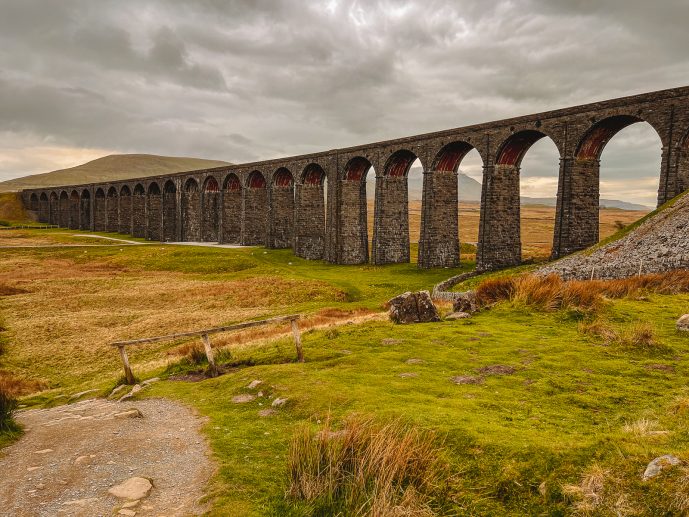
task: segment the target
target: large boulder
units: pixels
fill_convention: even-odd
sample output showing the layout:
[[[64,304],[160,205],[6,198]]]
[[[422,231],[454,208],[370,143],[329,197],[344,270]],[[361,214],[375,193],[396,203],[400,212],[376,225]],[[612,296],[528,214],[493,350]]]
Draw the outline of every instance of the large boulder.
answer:
[[[689,314],[684,314],[677,320],[676,325],[677,330],[684,331],[689,331]]]
[[[441,321],[436,308],[432,301],[428,291],[420,291],[418,292],[406,292],[388,301],[390,321],[397,323],[410,323],[433,322]]]

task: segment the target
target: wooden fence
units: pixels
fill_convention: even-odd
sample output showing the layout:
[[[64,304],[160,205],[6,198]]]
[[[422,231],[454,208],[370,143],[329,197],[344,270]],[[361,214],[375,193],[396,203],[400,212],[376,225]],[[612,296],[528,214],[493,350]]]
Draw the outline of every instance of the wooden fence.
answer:
[[[220,327],[188,332],[124,341],[112,342],[111,346],[118,348],[123,365],[127,384],[132,384],[136,382],[130,366],[128,357],[125,347],[132,345],[140,345],[157,342],[173,340],[190,337],[200,337],[209,363],[208,375],[214,377],[219,374],[211,346],[210,335],[220,333],[228,332],[289,321],[291,325],[298,361],[304,363],[304,358],[299,327],[297,322],[301,315],[287,315],[263,320],[246,322]]]

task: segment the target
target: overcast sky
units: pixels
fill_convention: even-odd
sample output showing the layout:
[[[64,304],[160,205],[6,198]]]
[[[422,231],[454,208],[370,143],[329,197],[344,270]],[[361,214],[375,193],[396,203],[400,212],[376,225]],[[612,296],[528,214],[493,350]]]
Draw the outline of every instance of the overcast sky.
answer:
[[[236,163],[335,148],[449,128],[621,96],[689,84],[688,0],[528,0],[382,1],[160,0],[0,0],[0,180],[74,165],[111,153],[146,153],[223,159]],[[660,141],[651,128],[638,123],[613,139],[603,155],[602,196],[654,204],[660,164]],[[525,196],[555,195],[557,155],[551,142],[540,142],[524,161],[522,189]],[[479,176],[480,164],[467,162],[466,171]]]

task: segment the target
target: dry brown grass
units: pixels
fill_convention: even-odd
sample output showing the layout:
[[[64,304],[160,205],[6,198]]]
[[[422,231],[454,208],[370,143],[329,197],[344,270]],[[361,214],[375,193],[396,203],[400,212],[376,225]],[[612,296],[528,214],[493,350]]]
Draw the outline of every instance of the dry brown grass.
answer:
[[[583,516],[615,515],[620,516],[641,515],[638,508],[634,506],[634,502],[624,490],[619,479],[617,479],[611,471],[594,463],[582,476],[579,484],[566,485],[562,487],[563,494],[569,499],[572,505],[574,515]]]
[[[79,384],[79,379],[120,374],[118,361],[109,342],[199,329],[286,312],[296,303],[318,300],[335,301],[342,299],[343,293],[325,282],[268,277],[232,280],[203,280],[193,275],[171,272],[138,271],[103,262],[79,262],[63,259],[42,259],[24,255],[10,255],[0,263],[0,285],[29,291],[21,295],[0,297],[0,309],[12,334],[10,348],[13,370],[21,376],[42,378],[50,385]],[[172,346],[166,343],[157,348],[132,350],[132,362],[149,360],[154,356],[165,359],[164,350]],[[263,329],[265,338],[275,330]],[[255,339],[258,334],[235,339]]]
[[[447,479],[447,468],[434,435],[397,421],[383,424],[370,418],[350,417],[341,430],[334,430],[329,419],[318,433],[305,426],[295,433],[290,446],[288,459],[289,485],[287,493],[290,498],[311,503],[314,514],[325,515],[380,516],[435,516],[434,505],[440,487]]]
[[[689,292],[689,270],[677,270],[665,273],[645,275],[615,280],[595,280],[591,281],[579,280],[564,281],[556,274],[544,276],[526,275],[489,279],[479,284],[476,290],[477,300],[481,307],[502,301],[513,301],[548,311],[563,309],[576,309],[586,311],[594,311],[600,307],[605,298],[621,298],[636,295],[642,292],[650,292],[662,294],[673,294]],[[631,341],[641,347],[654,345],[648,327],[638,327],[630,337]]]

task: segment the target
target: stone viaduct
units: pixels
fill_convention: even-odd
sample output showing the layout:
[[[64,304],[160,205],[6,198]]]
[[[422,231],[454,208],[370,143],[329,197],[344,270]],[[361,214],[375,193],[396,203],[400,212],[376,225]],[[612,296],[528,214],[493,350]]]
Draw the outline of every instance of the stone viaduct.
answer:
[[[459,259],[458,218],[458,169],[467,153],[475,148],[484,162],[477,262],[479,271],[515,266],[521,262],[520,217],[520,164],[527,150],[541,138],[551,138],[560,154],[555,228],[552,251],[554,258],[588,247],[599,240],[599,159],[606,144],[618,131],[634,123],[645,122],[653,127],[662,141],[662,159],[658,179],[658,205],[689,188],[689,87],[682,87],[515,118],[359,146],[273,160],[122,181],[26,190],[22,194],[26,207],[35,212],[40,221],[74,229],[118,232],[157,241],[202,241],[292,249],[297,256],[343,264],[410,262],[407,174],[417,157],[424,169],[418,266],[426,268],[458,265]],[[367,226],[366,176],[375,169],[375,204],[371,252]]]

